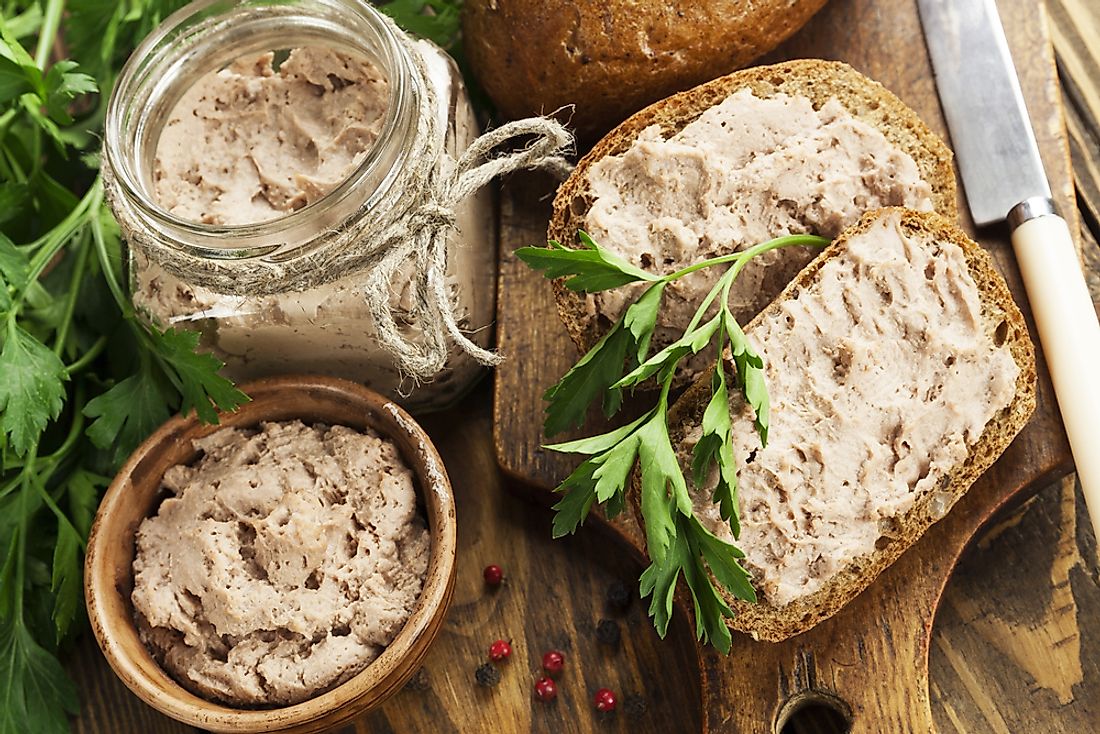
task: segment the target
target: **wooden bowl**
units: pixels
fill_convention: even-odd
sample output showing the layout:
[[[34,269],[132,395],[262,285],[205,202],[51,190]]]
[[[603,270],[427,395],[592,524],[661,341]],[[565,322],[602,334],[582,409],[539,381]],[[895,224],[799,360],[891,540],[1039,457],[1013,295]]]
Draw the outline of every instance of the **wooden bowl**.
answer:
[[[386,700],[415,672],[442,625],[453,594],[456,547],[456,520],[453,494],[445,469],[430,439],[405,411],[376,393],[354,383],[324,377],[287,377],[262,380],[242,387],[253,400],[232,413],[222,414],[220,425],[204,425],[194,417],[176,417],[164,424],[133,453],[109,488],[99,508],[88,543],[85,567],[85,591],[89,620],[100,647],[118,677],[145,703],[184,723],[215,732],[319,732],[345,722]],[[366,669],[334,689],[296,705],[261,710],[234,708],[204,699],[183,688],[161,668],[138,637],[131,600],[136,529],[162,500],[161,479],[168,468],[197,458],[192,441],[227,426],[253,426],[262,422],[294,419],[372,429],[394,441],[417,477],[417,488],[429,525],[431,553],[423,589],[413,613],[391,644]]]

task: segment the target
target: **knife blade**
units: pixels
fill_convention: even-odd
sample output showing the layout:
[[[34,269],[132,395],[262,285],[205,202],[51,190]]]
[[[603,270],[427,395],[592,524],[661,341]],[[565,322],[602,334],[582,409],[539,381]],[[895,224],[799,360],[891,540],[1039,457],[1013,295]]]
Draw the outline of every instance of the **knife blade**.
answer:
[[[1100,326],[1067,225],[1056,211],[995,0],[918,0],[918,9],[942,107],[949,130],[969,209],[978,227],[1007,219],[1015,252],[1048,365],[1079,478],[1096,536],[1100,538],[1100,369]]]

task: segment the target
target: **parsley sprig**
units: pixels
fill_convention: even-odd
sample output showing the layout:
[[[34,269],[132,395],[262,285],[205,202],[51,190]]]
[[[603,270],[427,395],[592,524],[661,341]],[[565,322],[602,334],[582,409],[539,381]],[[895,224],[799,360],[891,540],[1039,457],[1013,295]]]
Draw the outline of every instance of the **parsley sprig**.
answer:
[[[78,710],[78,695],[56,656],[81,626],[83,612],[82,567],[85,544],[99,496],[120,463],[144,437],[176,410],[195,410],[204,420],[216,420],[216,407],[231,409],[247,398],[217,373],[221,362],[197,351],[197,333],[153,328],[137,318],[124,289],[119,231],[104,203],[97,153],[106,96],[124,59],[143,36],[186,0],[0,0],[0,734],[68,732],[68,716]]]
[[[556,489],[564,496],[555,506],[554,537],[574,533],[596,503],[612,518],[625,510],[627,482],[635,465],[639,466],[641,483],[640,503],[651,564],[641,575],[641,596],[651,598],[649,612],[661,637],[667,634],[677,580],[683,574],[694,604],[697,638],[727,653],[733,641],[724,620],[734,614],[714,582],[736,599],[755,602],[755,592],[740,561],[745,554],[706,529],[694,514],[688,485],[670,437],[668,419],[670,395],[679,364],[713,344],[721,355],[728,349],[735,368],[734,385],[754,411],[755,427],[764,446],[768,436],[769,401],[762,362],[728,306],[731,287],[747,263],[762,253],[789,246],[825,246],[829,240],[809,235],[783,236],[730,255],[708,259],[662,277],[638,268],[595,243],[587,233],[578,232],[580,247],[573,249],[552,241],[547,247],[525,247],[515,252],[523,261],[549,278],[565,278],[565,287],[576,292],[595,293],[634,283],[649,284],[608,332],[544,396],[547,404],[544,428],[548,437],[583,423],[590,406],[599,399],[608,418],[622,407],[623,391],[654,381],[659,392],[656,404],[636,420],[604,434],[546,446],[551,450],[588,456]],[[718,360],[711,374],[711,395],[702,419],[702,434],[691,459],[693,485],[701,488],[712,467],[717,467],[718,481],[712,497],[736,539],[740,533],[737,493],[737,469],[731,446],[730,381],[722,360]],[[729,266],[706,296],[679,339],[650,355],[649,349],[667,284],[707,267]]]

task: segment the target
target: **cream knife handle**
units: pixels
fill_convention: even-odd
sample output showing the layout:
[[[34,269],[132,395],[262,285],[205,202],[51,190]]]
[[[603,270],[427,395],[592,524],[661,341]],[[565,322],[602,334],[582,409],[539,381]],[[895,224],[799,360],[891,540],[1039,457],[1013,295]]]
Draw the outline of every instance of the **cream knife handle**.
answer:
[[[1013,227],[1012,241],[1051,376],[1081,485],[1096,537],[1100,539],[1100,326],[1066,222],[1041,200],[1030,199],[1014,209],[1008,220]]]

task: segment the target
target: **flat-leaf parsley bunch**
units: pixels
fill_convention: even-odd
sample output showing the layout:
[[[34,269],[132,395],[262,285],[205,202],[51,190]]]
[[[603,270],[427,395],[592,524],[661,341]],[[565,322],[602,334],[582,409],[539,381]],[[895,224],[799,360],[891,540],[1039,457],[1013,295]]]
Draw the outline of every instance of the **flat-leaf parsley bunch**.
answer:
[[[119,231],[104,202],[97,155],[106,97],[127,54],[163,17],[186,3],[181,0],[0,0],[0,734],[68,732],[67,716],[78,710],[78,695],[56,656],[83,620],[82,565],[85,543],[100,493],[123,459],[157,426],[178,410],[195,410],[203,420],[215,421],[217,408],[231,409],[247,398],[218,374],[221,362],[197,351],[197,333],[153,328],[136,318],[125,291]]]
[[[728,349],[735,367],[734,386],[752,408],[762,444],[767,445],[769,403],[762,362],[727,305],[731,287],[748,261],[764,252],[790,246],[824,247],[829,240],[809,235],[783,236],[730,255],[708,259],[662,277],[636,267],[595,243],[585,232],[578,232],[580,247],[574,250],[551,240],[547,248],[525,247],[515,252],[523,261],[549,278],[566,278],[564,286],[579,293],[596,293],[635,283],[649,284],[608,332],[543,396],[548,403],[544,428],[548,437],[583,423],[590,405],[599,399],[607,416],[612,418],[623,404],[623,391],[654,381],[659,392],[656,404],[635,421],[602,435],[547,446],[551,450],[588,456],[556,490],[565,495],[555,506],[554,537],[572,533],[586,518],[593,504],[602,504],[608,517],[614,517],[625,509],[627,483],[635,465],[640,466],[641,490],[640,502],[651,564],[641,576],[641,596],[652,596],[649,610],[659,634],[664,637],[670,620],[677,580],[682,573],[694,602],[697,637],[728,653],[732,639],[724,620],[734,614],[714,583],[736,598],[755,603],[756,595],[740,562],[745,554],[706,529],[694,514],[692,498],[668,431],[669,394],[680,362],[714,343],[719,356]],[[701,437],[694,450],[691,465],[692,482],[699,488],[716,465],[718,481],[712,497],[736,539],[740,532],[737,493],[737,471],[731,445],[730,382],[721,358],[711,374],[711,396],[703,416]],[[701,303],[679,339],[650,355],[650,344],[666,287],[672,282],[704,268],[729,266]]]

